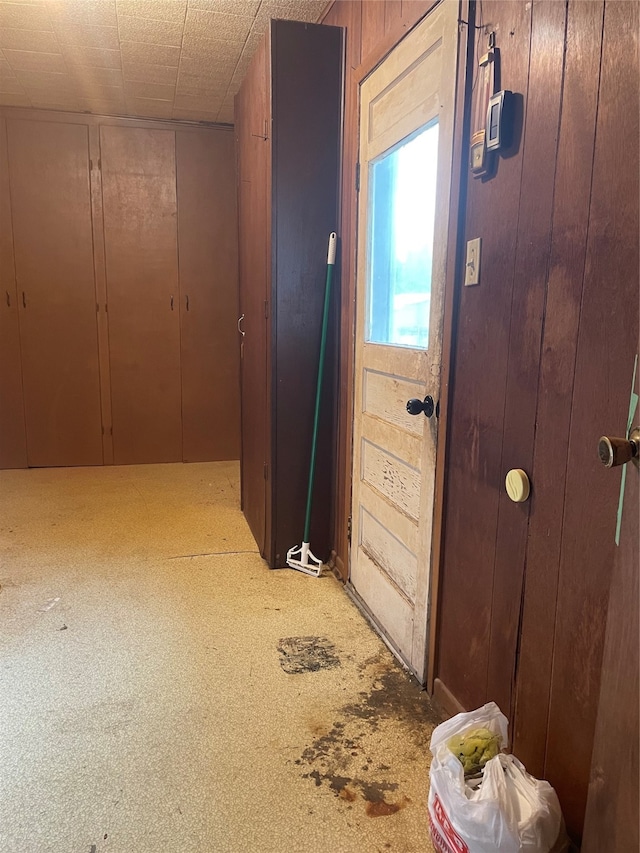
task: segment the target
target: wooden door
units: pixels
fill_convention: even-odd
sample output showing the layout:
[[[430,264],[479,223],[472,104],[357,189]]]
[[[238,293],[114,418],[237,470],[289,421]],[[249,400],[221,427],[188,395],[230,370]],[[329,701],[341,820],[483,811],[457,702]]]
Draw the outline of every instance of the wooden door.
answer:
[[[238,307],[238,233],[237,229],[234,137],[232,132],[221,130],[197,132],[176,131],[179,250],[183,444],[183,461],[238,460],[240,451],[239,346],[237,329]]]
[[[610,477],[621,480],[618,543],[614,559],[609,600],[598,711],[597,716],[582,848],[583,853],[610,853],[639,850],[639,779],[640,767],[638,747],[639,727],[639,534],[638,523],[640,511],[639,494],[639,469],[637,463],[628,463],[626,474],[618,474],[619,469],[609,470]],[[639,423],[636,397],[631,399],[630,412],[636,407],[635,417],[630,417],[627,423],[633,427]],[[636,373],[635,394],[638,389]]]
[[[37,122],[9,119],[7,125],[15,262],[19,310],[28,461],[32,467],[94,465],[103,463],[101,411],[91,213],[88,127],[76,124],[48,123],[45,132]]]
[[[0,279],[2,286],[0,293],[0,468],[27,467],[25,424],[17,297],[11,220],[6,123],[4,119],[0,119]]]
[[[180,461],[182,457],[180,346],[175,148],[174,131],[110,126],[102,126],[100,133],[108,310],[114,456],[115,464]]]
[[[270,526],[270,503],[267,482],[270,439],[269,388],[269,359],[267,329],[267,311],[270,274],[270,220],[267,200],[270,196],[270,143],[267,120],[268,40],[264,39],[259,46],[236,103],[239,172],[238,177],[239,252],[241,356],[241,495],[243,511],[261,554],[265,555],[266,531]]]
[[[438,411],[412,416],[406,410],[407,399],[432,397],[435,410],[439,399],[443,307],[457,53],[457,3],[444,3],[426,18],[361,86],[360,175],[355,382],[353,497],[353,529],[350,584],[376,626],[422,682],[426,674],[427,619]]]

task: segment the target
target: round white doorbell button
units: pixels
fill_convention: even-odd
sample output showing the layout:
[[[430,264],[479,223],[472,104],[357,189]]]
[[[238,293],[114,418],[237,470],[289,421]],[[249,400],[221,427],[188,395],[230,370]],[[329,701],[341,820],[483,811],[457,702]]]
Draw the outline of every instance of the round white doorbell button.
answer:
[[[523,502],[528,499],[530,492],[530,481],[528,476],[523,469],[512,469],[507,474],[505,480],[506,491],[510,499],[515,502]]]

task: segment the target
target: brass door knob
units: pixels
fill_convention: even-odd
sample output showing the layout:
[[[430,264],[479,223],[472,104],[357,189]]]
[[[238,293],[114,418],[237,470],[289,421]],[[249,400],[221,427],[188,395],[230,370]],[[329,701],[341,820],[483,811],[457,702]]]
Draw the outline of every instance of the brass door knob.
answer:
[[[636,428],[631,434],[629,439],[618,437],[603,436],[599,439],[598,448],[598,454],[600,461],[606,468],[610,468],[620,466],[640,456],[640,431]]]

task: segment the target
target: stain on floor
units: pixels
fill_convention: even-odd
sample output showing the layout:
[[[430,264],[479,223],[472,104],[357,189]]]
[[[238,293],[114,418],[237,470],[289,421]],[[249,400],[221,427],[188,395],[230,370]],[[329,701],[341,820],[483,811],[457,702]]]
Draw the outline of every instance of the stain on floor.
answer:
[[[428,761],[430,739],[433,728],[440,720],[431,706],[427,695],[405,670],[384,652],[365,660],[359,667],[359,677],[368,687],[358,692],[358,701],[344,704],[331,721],[311,720],[308,726],[314,738],[295,763],[300,769],[303,777],[313,781],[317,787],[325,786],[350,808],[362,803],[367,817],[384,817],[395,814],[413,801],[402,790],[403,777],[394,772],[394,749],[403,749],[402,759]],[[407,747],[412,754],[406,756]]]
[[[282,638],[278,644],[278,651],[280,655],[280,665],[287,674],[298,674],[332,668],[340,666],[340,661],[337,655],[335,647],[327,638],[314,636]]]

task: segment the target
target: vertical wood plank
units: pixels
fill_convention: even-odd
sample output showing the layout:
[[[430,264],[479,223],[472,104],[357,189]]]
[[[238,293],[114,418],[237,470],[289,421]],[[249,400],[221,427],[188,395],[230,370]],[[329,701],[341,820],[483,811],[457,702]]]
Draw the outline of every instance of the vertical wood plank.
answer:
[[[176,135],[176,155],[179,253],[183,441],[183,461],[212,461],[239,458],[240,442],[238,307],[236,192],[233,133],[220,130],[203,131],[198,134],[177,130]]]
[[[235,99],[235,122],[238,152],[238,185],[237,194],[239,234],[239,293],[240,312],[243,317],[241,345],[241,489],[242,509],[262,556],[266,554],[266,529],[270,523],[271,499],[267,484],[265,466],[269,457],[270,414],[268,408],[268,375],[269,365],[265,308],[268,296],[269,269],[267,259],[270,238],[267,208],[271,145],[270,130],[267,139],[263,138],[268,121],[269,79],[268,40],[264,38],[258,47],[241,88]],[[251,239],[244,239],[244,235],[251,235]]]
[[[575,373],[557,604],[553,670],[545,774],[559,794],[569,829],[578,841],[582,832],[598,703],[608,597],[616,549],[614,540],[620,483],[619,469],[607,470],[599,462],[596,450],[599,435],[625,435],[634,359],[638,351],[639,181],[638,147],[628,142],[638,139],[638,11],[636,3],[605,3],[603,46],[586,263]],[[631,680],[624,693],[611,699],[615,704],[631,696]],[[629,604],[622,618],[631,620],[633,612]],[[632,736],[637,750],[637,729]]]
[[[175,163],[175,134],[171,131],[109,126],[101,126],[101,147],[106,265],[108,300],[114,455],[115,464],[180,461],[182,457],[182,439],[179,312],[180,296],[178,284]]]
[[[430,613],[426,688],[433,695],[435,688],[435,669],[439,636],[440,602],[440,579],[444,563],[444,502],[441,498],[445,493],[449,454],[456,451],[449,446],[449,404],[454,390],[452,385],[459,292],[456,284],[462,278],[465,260],[464,241],[464,219],[467,191],[468,148],[470,137],[471,101],[470,96],[474,75],[474,39],[475,7],[466,0],[461,5],[461,15],[468,24],[459,28],[458,61],[458,83],[455,99],[455,115],[453,139],[451,201],[447,246],[447,262],[444,311],[439,424],[437,452],[432,552],[432,574],[429,594],[431,605]]]
[[[18,303],[16,287],[10,200],[6,120],[2,118],[0,122],[0,278],[2,285],[0,292],[0,468],[19,468],[27,466],[27,455],[18,312]]]
[[[511,303],[507,377],[505,394],[496,551],[493,587],[487,692],[511,719],[513,693],[530,503],[517,504],[510,500],[502,483],[507,472],[514,467],[531,471],[535,430],[537,394],[541,355],[541,336],[549,258],[558,134],[563,77],[566,3],[543,1],[533,3],[531,51],[523,151],[523,163],[515,254],[513,295]]]
[[[384,6],[385,10],[384,15],[384,28],[386,32],[391,30],[395,31],[401,26],[403,21],[402,8],[402,0],[384,0]]]
[[[588,226],[599,75],[604,3],[571,1],[568,13],[567,46],[561,123],[556,171],[551,253],[548,278],[532,479],[534,487],[531,503],[514,727],[514,749],[532,774],[543,776],[549,702],[556,601],[558,580],[572,395]],[[594,70],[589,76],[584,73],[585,66]]]
[[[487,674],[498,513],[498,498],[504,482],[501,454],[509,336],[506,323],[513,295],[516,240],[522,166],[520,155],[501,160],[495,178],[484,183],[468,174],[465,240],[482,237],[482,282],[478,288],[461,288],[452,380],[455,390],[449,406],[451,452],[449,456],[447,491],[445,499],[444,569],[440,581],[440,634],[435,674],[463,707],[475,708],[487,701]],[[503,86],[515,92],[527,92],[531,25],[531,5],[498,1],[482,3],[484,21],[500,22],[500,41]],[[476,58],[486,47],[486,35],[477,35]],[[489,222],[486,211],[500,211],[499,216]]]
[[[337,565],[343,579],[347,581],[349,545],[347,520],[351,512],[351,478],[352,397],[355,309],[354,300],[355,286],[356,172],[359,132],[359,89],[353,72],[361,63],[362,2],[345,4],[348,14],[342,22],[347,29],[347,44],[343,141],[342,184],[340,222],[340,249],[338,257],[339,264],[341,325],[340,334],[339,425],[338,466],[335,546],[340,559]]]
[[[615,853],[619,851],[635,851],[639,849],[639,767],[637,741],[639,722],[638,636],[639,632],[638,537],[639,497],[638,468],[628,465],[620,544],[614,558],[604,649],[601,686],[582,848],[582,853]]]
[[[88,128],[83,124],[50,123],[45,134],[37,122],[8,119],[9,163],[24,391],[29,466],[99,465],[103,462],[99,369],[91,221]]]
[[[109,357],[109,336],[107,306],[106,272],[104,242],[104,229],[100,140],[99,125],[89,125],[89,149],[91,169],[91,205],[95,280],[97,311],[97,320],[102,422],[103,426],[103,456],[104,464],[113,464],[113,448],[111,402],[111,391]]]
[[[385,32],[385,10],[386,2],[382,0],[379,2],[369,2],[369,0],[363,0],[361,7],[362,11],[361,36],[361,53],[363,60],[375,49],[378,44],[384,40]]]
[[[404,27],[408,29],[414,25],[435,5],[433,0],[401,0],[401,18]]]
[[[273,422],[272,473],[274,494],[273,541],[270,565],[285,566],[287,550],[299,541],[304,523],[323,306],[328,238],[337,225],[337,204],[342,72],[341,64],[342,32],[333,28],[282,21],[272,24],[272,110],[273,136],[271,213],[272,217],[271,261],[272,276],[271,297],[272,409]],[[330,509],[334,462],[332,429],[334,406],[331,384],[327,381],[323,388],[317,442],[318,465],[315,472],[310,536],[315,555],[326,561],[330,550]],[[331,377],[333,349],[327,347],[325,367],[326,375]]]

